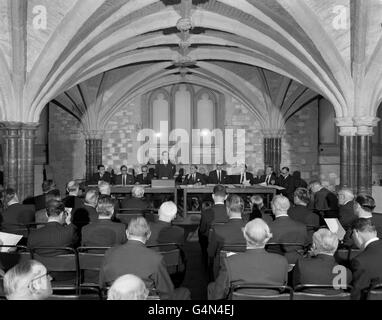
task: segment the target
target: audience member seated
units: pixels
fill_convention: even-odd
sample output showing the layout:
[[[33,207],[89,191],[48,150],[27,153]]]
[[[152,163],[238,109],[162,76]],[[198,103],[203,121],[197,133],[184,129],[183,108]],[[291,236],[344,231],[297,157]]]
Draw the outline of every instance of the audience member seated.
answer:
[[[68,191],[68,196],[66,197],[62,200],[66,208],[69,208],[73,210],[82,206],[83,206],[83,201],[84,200],[79,197],[80,193],[80,186],[78,182],[74,181],[69,181],[66,187],[67,193]]]
[[[202,174],[198,172],[197,173],[198,167],[195,165],[191,165],[190,168],[190,174],[187,175],[183,183],[185,185],[203,185],[207,184],[207,180],[206,182]]]
[[[48,202],[47,207],[48,223],[40,229],[32,230],[28,238],[28,247],[32,249],[38,247],[74,247],[78,244],[78,239],[75,226],[71,222],[71,217],[66,213],[64,204],[60,201],[52,200]],[[53,256],[65,253],[59,250],[49,249],[43,249],[37,254]]]
[[[149,171],[148,166],[144,165],[146,166],[142,166],[141,171],[142,173],[137,176],[136,179],[136,184],[145,185],[151,185],[153,177],[153,175],[149,173]]]
[[[132,194],[132,198],[126,198],[121,201],[121,209],[137,209],[137,211],[135,212],[126,212],[129,213],[140,213],[145,210],[149,208],[150,206],[148,202],[144,200],[145,191],[143,187],[141,186],[134,186],[131,193]]]
[[[3,281],[4,289],[7,300],[47,300],[52,294],[51,278],[44,265],[37,261],[33,260],[28,260],[23,262],[22,262],[11,269],[5,274]]]
[[[46,202],[45,208],[36,212],[35,217],[35,222],[37,223],[41,223],[41,225],[37,225],[36,227],[38,228],[41,227],[48,222],[47,206],[48,202],[52,200],[61,201],[61,197],[59,191],[60,190],[55,190],[55,192],[49,192],[46,196],[45,198]]]
[[[288,211],[289,217],[296,221],[300,222],[308,226],[312,230],[317,230],[320,226],[320,217],[316,214],[310,209],[308,207],[309,201],[310,203],[310,198],[308,189],[302,188],[297,188],[294,193],[294,201],[295,205],[291,207]]]
[[[265,208],[263,197],[262,197],[258,195],[255,195],[250,198],[250,200],[251,212],[249,217],[249,221],[251,221],[257,218],[261,218],[262,219],[268,224],[273,221],[273,219],[272,215],[266,212],[266,206]]]
[[[115,185],[121,185],[125,186],[127,185],[131,185],[135,184],[135,179],[133,175],[129,174],[128,175],[128,170],[127,166],[124,165],[120,167],[121,174],[116,176],[114,182]]]
[[[240,196],[236,195],[231,195],[227,200],[227,213],[229,220],[227,223],[218,225],[212,225],[212,228],[208,242],[208,252],[209,260],[213,265],[214,275],[217,276],[219,270],[220,260],[220,251],[224,245],[234,244],[238,245],[242,244],[244,246],[246,242],[243,235],[242,230],[245,224],[242,218],[244,210],[244,201]]]
[[[111,199],[107,198],[103,198],[99,200],[97,207],[98,220],[87,225],[82,228],[82,246],[91,247],[110,247],[121,244],[125,243],[127,239],[126,236],[126,228],[124,224],[111,221],[114,211],[114,203]]]
[[[184,245],[185,237],[184,233],[184,229],[180,227],[172,225],[172,221],[176,218],[177,212],[177,206],[172,202],[166,202],[161,205],[159,212],[159,220],[156,222],[150,224],[151,235],[148,241],[147,245],[153,245],[167,243],[176,243],[180,245]]]
[[[323,218],[339,218],[338,209],[339,211],[338,204],[338,200],[335,194],[326,188],[323,187],[319,181],[315,181],[310,184],[310,189],[314,195],[314,204],[313,208],[319,212]]]
[[[377,236],[382,239],[382,214],[373,213],[374,210],[376,206],[375,204],[375,200],[370,196],[366,195],[358,195],[355,200],[354,206],[354,210],[357,217],[359,218],[370,219],[377,232]]]
[[[243,253],[239,253],[226,258],[220,270],[219,275],[215,282],[208,285],[208,300],[218,300],[227,298],[229,291],[231,285],[243,284],[248,283],[261,285],[282,286],[287,283],[288,273],[288,263],[285,257],[277,254],[269,253],[264,249],[266,244],[272,237],[269,227],[262,219],[254,219],[245,226],[243,233],[247,244],[247,251]],[[267,292],[261,291],[265,294]]]
[[[134,275],[130,274],[131,275],[126,275],[122,276],[115,280],[113,284],[108,291],[108,295],[107,300],[146,300],[149,294],[149,290],[146,288],[145,284],[141,279]]]
[[[230,178],[230,182],[228,183],[234,184],[249,185],[253,185],[254,183],[254,178],[252,174],[253,173],[247,172],[247,165],[245,164],[241,164],[240,167],[240,174],[238,175],[232,175]]]
[[[268,185],[275,185],[277,181],[277,176],[272,166],[268,166],[266,169],[266,173],[260,179],[259,183],[265,183]]]
[[[314,233],[311,253],[311,257],[304,258],[299,260],[293,270],[293,279],[294,287],[301,284],[306,285],[310,284],[327,285],[339,284],[335,278],[338,278],[338,273],[335,268],[339,266],[334,259],[334,255],[338,247],[338,237],[333,233],[327,229],[321,229]],[[346,273],[345,278],[346,282],[340,284],[344,285],[349,284],[352,279],[351,271],[345,268],[343,269]],[[326,290],[320,289],[312,289],[308,292],[315,293],[326,293]]]
[[[344,188],[345,189],[341,189],[338,193],[339,207],[339,220],[342,226],[345,230],[347,230],[351,229],[352,225],[357,218],[354,211],[354,198],[355,198],[353,193],[352,190]]]
[[[277,184],[285,189],[281,191],[281,194],[288,198],[291,203],[293,203],[294,197],[294,191],[295,191],[293,178],[290,174],[290,169],[287,167],[283,167],[281,171],[281,174],[279,178]]]
[[[42,188],[43,194],[37,196],[32,198],[29,198],[24,200],[23,204],[32,204],[35,206],[35,210],[38,211],[44,209],[45,209],[46,201],[45,196],[46,198],[46,194],[50,193],[51,191],[56,190],[56,186],[53,180],[44,180],[42,184]]]
[[[120,208],[118,200],[114,198],[115,197],[111,195],[111,184],[107,182],[103,181],[100,181],[98,185],[99,193],[99,198],[107,198],[112,199],[113,202],[114,200],[114,209],[117,213]]]
[[[126,244],[109,249],[106,253],[100,271],[99,283],[101,288],[111,285],[118,277],[127,274],[133,274],[141,278],[145,283],[149,290],[156,290],[162,300],[172,299],[179,300],[189,297],[189,293],[187,289],[180,288],[175,290],[172,282],[167,270],[166,264],[162,255],[150,249],[146,248],[146,243],[150,237],[151,233],[149,226],[144,218],[140,217],[131,221],[128,227],[127,234],[128,240]]]
[[[306,181],[301,178],[301,172],[299,171],[294,171],[292,175],[293,185],[294,183],[294,188],[295,190],[299,188],[303,188],[307,189],[308,187],[308,185]]]
[[[22,227],[19,225],[24,225],[35,222],[35,207],[32,205],[28,205],[20,204],[18,197],[14,189],[6,189],[4,197],[5,209],[2,213],[0,221],[1,225],[3,231],[18,234],[24,234],[17,231],[15,231]]]
[[[225,223],[229,221],[225,204],[225,201],[227,198],[226,188],[222,185],[218,185],[214,187],[212,197],[214,202],[214,206],[206,210],[201,212],[201,218],[198,231],[199,242],[202,250],[203,261],[207,267],[208,257],[207,252],[209,231],[212,224],[217,223]]]
[[[308,245],[308,235],[306,226],[302,223],[292,220],[287,213],[290,207],[290,202],[287,198],[281,195],[276,195],[272,201],[272,210],[275,216],[275,220],[269,224],[273,236],[270,242],[279,244],[284,243],[294,243],[304,245]],[[303,249],[298,246],[273,246],[268,249],[285,255],[288,260],[289,264],[295,264],[296,262],[301,256],[298,250]]]
[[[110,173],[105,170],[105,166],[101,164],[97,166],[97,170],[98,172],[93,175],[91,179],[89,184],[92,185],[98,185],[99,181],[104,181],[110,183],[112,183],[112,178]]]
[[[216,170],[214,170],[209,173],[208,182],[209,184],[213,184],[217,185],[222,184],[228,184],[229,182],[228,176],[226,171],[224,170],[223,169],[223,164],[219,163],[218,163],[216,167]]]
[[[98,190],[92,189],[87,191],[85,198],[84,205],[81,207],[76,209],[72,214],[72,222],[77,228],[80,233],[82,227],[90,223],[90,222],[94,222],[98,220],[98,213],[96,209],[98,203],[99,195]]]
[[[377,236],[377,232],[375,227],[372,223],[372,219],[365,219],[361,218],[356,221],[353,226],[353,239],[359,249],[364,250],[358,255],[351,260],[351,269],[353,273],[353,281],[352,299],[357,300],[362,299],[366,299],[368,289],[377,284],[382,283],[382,241]]]

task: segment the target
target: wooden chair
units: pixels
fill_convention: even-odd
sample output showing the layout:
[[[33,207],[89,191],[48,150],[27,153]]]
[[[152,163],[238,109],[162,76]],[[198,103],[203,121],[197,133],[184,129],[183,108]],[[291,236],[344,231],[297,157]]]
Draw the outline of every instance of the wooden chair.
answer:
[[[85,287],[79,287],[81,288],[73,287],[53,287],[53,294],[46,300],[67,300],[71,301],[74,300],[103,300],[103,297],[101,291],[98,287],[93,287],[87,286]]]
[[[235,285],[231,286],[230,291],[229,300],[292,300],[293,292],[292,288],[288,286],[270,286],[254,284],[241,284],[239,285]]]
[[[0,249],[9,249],[8,252],[0,252],[0,269],[2,269],[5,273],[16,265],[20,263],[31,259],[32,258],[31,253],[27,247],[23,246],[10,246],[2,245],[1,244]]]
[[[103,261],[105,252],[110,248],[108,247],[79,247],[77,250],[78,254],[80,274],[80,283],[83,287],[86,286],[98,286],[98,276],[102,261]]]
[[[337,290],[330,285],[306,284],[304,285],[298,285],[294,290],[293,296],[293,300],[351,300],[350,293],[352,287],[348,285],[343,289]]]
[[[382,300],[382,283],[375,285],[369,290],[368,294],[367,300]]]

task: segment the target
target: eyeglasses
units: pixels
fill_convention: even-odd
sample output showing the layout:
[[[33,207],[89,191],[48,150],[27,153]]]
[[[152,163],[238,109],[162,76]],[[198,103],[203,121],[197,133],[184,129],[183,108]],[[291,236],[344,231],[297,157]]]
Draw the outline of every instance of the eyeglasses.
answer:
[[[36,281],[45,277],[46,277],[48,281],[54,280],[53,279],[50,272],[47,272],[43,274],[30,280],[29,286],[35,281]]]

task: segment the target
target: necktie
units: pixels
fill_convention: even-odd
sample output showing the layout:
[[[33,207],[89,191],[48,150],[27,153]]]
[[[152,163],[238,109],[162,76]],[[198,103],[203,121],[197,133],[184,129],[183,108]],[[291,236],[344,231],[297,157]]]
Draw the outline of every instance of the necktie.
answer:
[[[244,180],[244,175],[242,172],[241,179],[241,184],[243,184]]]
[[[125,187],[126,183],[126,175],[123,175],[123,184]]]
[[[194,183],[196,182],[196,175],[194,173],[192,178]]]
[[[221,182],[220,171],[219,169],[218,174],[218,182],[220,183]]]

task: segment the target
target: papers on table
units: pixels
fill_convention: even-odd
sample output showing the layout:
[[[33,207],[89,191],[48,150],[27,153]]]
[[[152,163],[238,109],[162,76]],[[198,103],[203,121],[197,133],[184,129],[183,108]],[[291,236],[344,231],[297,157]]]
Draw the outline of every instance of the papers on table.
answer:
[[[22,239],[23,236],[22,235],[18,235],[1,232],[0,233],[0,244],[4,246],[16,246],[18,242]],[[0,251],[1,252],[7,252],[12,248],[2,247]]]
[[[343,240],[346,233],[346,232],[342,226],[338,219],[334,218],[329,218],[331,219],[324,219],[329,229],[332,233],[336,234],[339,240],[341,241]]]
[[[267,183],[265,182],[258,185],[261,185],[259,186],[271,188],[281,191],[279,190],[285,190],[285,188],[275,185],[267,185]]]

